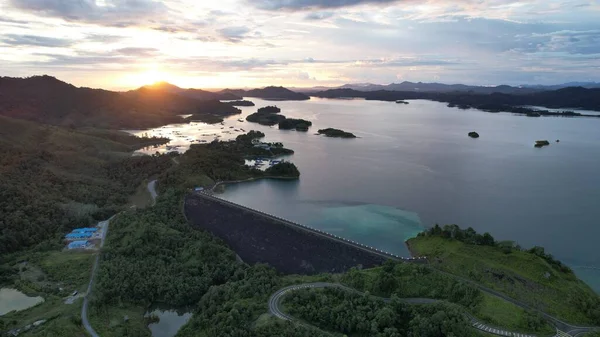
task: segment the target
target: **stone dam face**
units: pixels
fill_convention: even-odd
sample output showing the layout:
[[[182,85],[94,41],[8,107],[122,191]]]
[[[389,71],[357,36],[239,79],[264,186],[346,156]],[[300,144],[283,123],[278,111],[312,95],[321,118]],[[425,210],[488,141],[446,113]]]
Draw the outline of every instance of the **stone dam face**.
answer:
[[[204,196],[196,195],[190,195],[186,197],[184,210],[189,222],[194,226],[208,231],[221,239],[248,264],[267,263],[283,273],[290,274],[316,274],[324,272],[342,272],[359,265],[366,268],[373,267],[381,264],[386,260],[384,256],[296,227],[246,209]]]

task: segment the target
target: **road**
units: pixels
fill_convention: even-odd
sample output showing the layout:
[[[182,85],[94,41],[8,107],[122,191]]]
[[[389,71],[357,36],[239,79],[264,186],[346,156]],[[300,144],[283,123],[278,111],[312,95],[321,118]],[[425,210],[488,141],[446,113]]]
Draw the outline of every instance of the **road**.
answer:
[[[89,322],[87,314],[88,308],[89,297],[91,296],[93,285],[94,277],[96,273],[100,255],[100,250],[96,255],[89,284],[84,299],[81,313],[82,321],[84,327],[92,337],[99,337],[99,336],[92,327]],[[107,234],[109,227],[110,222],[116,215],[105,221],[100,222],[98,225],[103,227],[103,233],[100,244],[100,249],[103,247]]]
[[[156,199],[158,195],[156,191],[156,184],[157,180],[152,180],[147,184],[147,188],[153,200],[153,206],[156,202]]]
[[[281,319],[291,321],[295,320],[292,316],[285,314],[280,307],[281,299],[288,293],[294,291],[303,289],[330,288],[339,288],[348,291],[360,294],[364,294],[363,293],[354,289],[338,284],[320,282],[315,283],[311,283],[288,286],[279,290],[270,297],[268,304],[270,313],[275,316]],[[492,334],[500,336],[529,337],[535,337],[531,335],[508,331],[487,325],[479,321],[470,315],[467,315],[473,327],[479,330]],[[406,298],[401,300],[406,303],[413,304],[431,304],[440,302],[440,300],[424,298]],[[384,298],[376,297],[386,302],[390,302],[390,298]],[[303,325],[308,326],[306,323],[298,322]]]

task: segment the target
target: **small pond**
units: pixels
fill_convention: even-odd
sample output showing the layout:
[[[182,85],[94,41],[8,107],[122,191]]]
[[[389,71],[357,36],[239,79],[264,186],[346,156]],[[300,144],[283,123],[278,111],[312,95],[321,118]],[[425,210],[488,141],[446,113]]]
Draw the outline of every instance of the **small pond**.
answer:
[[[0,288],[0,317],[14,310],[17,311],[24,310],[44,301],[43,297],[30,297],[19,291],[15,289],[7,288]]]
[[[153,337],[171,337],[175,336],[181,327],[188,322],[192,315],[192,313],[184,310],[180,310],[157,308],[155,308],[146,312],[145,316],[155,315],[159,318],[158,322],[149,324],[148,326]]]

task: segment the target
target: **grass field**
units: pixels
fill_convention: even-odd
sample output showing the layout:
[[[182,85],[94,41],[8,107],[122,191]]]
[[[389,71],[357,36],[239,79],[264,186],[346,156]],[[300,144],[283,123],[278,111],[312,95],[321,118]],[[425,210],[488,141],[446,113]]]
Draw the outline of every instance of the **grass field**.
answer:
[[[65,299],[72,291],[77,290],[81,293],[85,292],[91,273],[94,255],[89,253],[66,252],[60,251],[50,251],[46,252],[25,252],[17,255],[16,260],[21,261],[18,265],[20,270],[18,279],[11,285],[29,295],[35,295],[44,297],[44,302],[26,310],[8,313],[0,318],[2,330],[20,328],[41,320],[47,320],[44,324],[25,333],[21,336],[87,336],[81,324],[81,312],[82,298],[75,300],[73,304],[65,304]]]
[[[484,299],[480,306],[472,314],[482,321],[492,326],[499,327],[510,331],[522,333],[535,334],[539,336],[552,336],[555,332],[555,328],[546,322],[539,328],[532,328],[525,319],[526,315],[525,310],[511,303],[490,295],[484,293]]]
[[[147,188],[148,181],[143,181],[140,185],[136,190],[135,194],[132,195],[129,199],[129,204],[132,206],[136,206],[136,208],[141,209],[152,205],[153,201],[151,196]]]
[[[481,284],[502,292],[541,310],[573,323],[588,324],[592,322],[589,316],[583,309],[582,303],[591,299],[597,298],[597,294],[583,282],[577,279],[574,274],[557,271],[543,259],[533,254],[523,251],[514,250],[508,254],[493,246],[470,245],[454,240],[429,236],[421,236],[408,241],[411,250],[414,254],[428,257],[430,262],[433,267],[473,280]]]
[[[133,336],[140,337],[145,336],[150,337],[151,335],[146,319],[144,318],[145,308],[129,305],[124,305],[121,307],[114,306],[102,309],[91,308],[88,317],[91,325],[98,334],[103,337],[112,337]]]

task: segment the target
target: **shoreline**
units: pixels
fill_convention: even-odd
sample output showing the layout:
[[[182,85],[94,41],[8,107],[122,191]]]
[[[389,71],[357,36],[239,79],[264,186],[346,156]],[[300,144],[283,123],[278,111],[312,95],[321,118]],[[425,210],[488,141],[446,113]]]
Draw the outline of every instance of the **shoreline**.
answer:
[[[211,188],[207,189],[214,193],[216,188],[219,186],[224,185],[229,185],[256,181],[264,179],[281,180],[297,180],[300,178],[298,177],[293,177],[273,176],[264,176],[260,177],[254,177],[242,180],[226,181],[224,181],[216,182]]]

